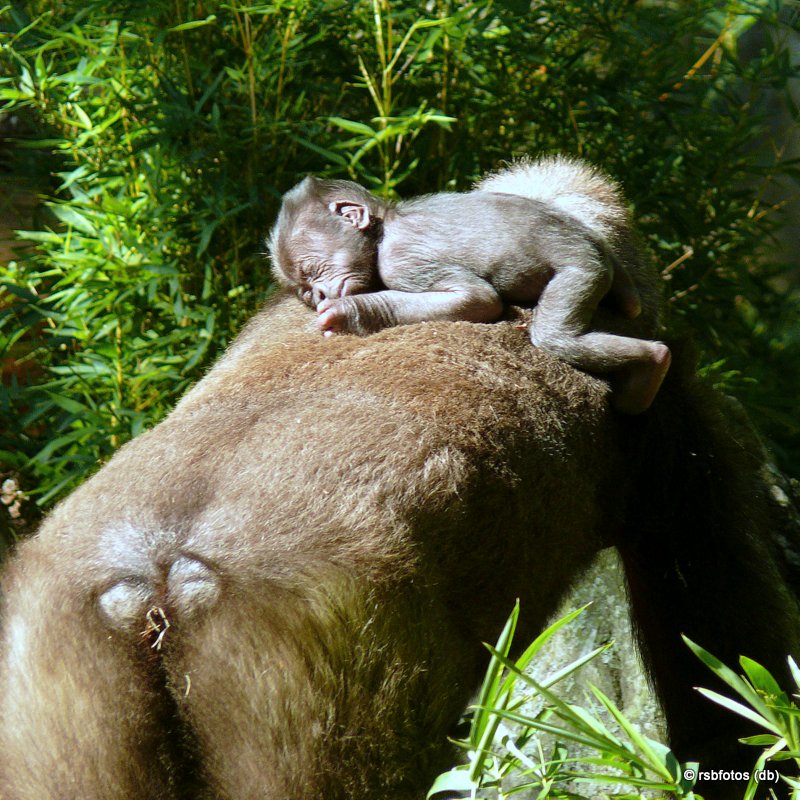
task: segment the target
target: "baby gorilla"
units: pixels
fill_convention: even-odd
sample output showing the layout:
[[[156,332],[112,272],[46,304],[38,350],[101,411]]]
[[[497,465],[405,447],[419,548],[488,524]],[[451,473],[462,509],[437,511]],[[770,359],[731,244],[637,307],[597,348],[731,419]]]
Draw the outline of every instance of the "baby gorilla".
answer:
[[[561,157],[519,162],[482,180],[472,192],[435,194],[395,204],[377,197],[354,182],[308,177],[286,194],[268,243],[276,281],[295,290],[305,303],[318,311],[318,325],[326,336],[338,332],[368,333],[392,326],[432,320],[494,321],[501,316],[505,302],[536,306],[530,333],[532,343],[576,367],[611,379],[613,405],[629,415],[646,411],[655,397],[671,362],[666,344],[595,329],[595,314],[601,301],[607,296],[626,318],[635,318],[641,311],[640,289],[651,289],[658,278],[637,255],[624,203],[615,182],[587,164]]]

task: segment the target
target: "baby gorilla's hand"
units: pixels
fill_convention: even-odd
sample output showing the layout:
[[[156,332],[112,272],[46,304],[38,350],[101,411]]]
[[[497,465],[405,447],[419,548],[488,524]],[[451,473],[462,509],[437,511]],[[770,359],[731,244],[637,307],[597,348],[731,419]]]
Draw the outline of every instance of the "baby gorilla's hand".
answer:
[[[330,336],[338,332],[359,332],[358,320],[359,316],[357,305],[353,298],[347,297],[343,298],[326,298],[319,303],[316,308],[318,314],[317,325],[325,336]]]
[[[382,298],[385,293],[368,293],[336,298],[326,298],[316,305],[318,315],[317,325],[325,336],[330,336],[336,333],[348,333],[362,335],[376,332],[395,323],[386,302]]]

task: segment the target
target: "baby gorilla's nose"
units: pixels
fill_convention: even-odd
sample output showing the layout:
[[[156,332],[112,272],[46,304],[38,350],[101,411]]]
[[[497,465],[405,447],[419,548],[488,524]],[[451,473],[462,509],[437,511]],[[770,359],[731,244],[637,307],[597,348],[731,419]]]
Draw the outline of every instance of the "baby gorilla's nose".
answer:
[[[314,307],[318,307],[319,303],[326,299],[335,299],[343,296],[342,287],[338,281],[319,281],[312,284],[312,298]]]
[[[312,289],[312,302],[314,307],[318,307],[319,303],[326,299],[329,296],[325,286],[314,285]]]

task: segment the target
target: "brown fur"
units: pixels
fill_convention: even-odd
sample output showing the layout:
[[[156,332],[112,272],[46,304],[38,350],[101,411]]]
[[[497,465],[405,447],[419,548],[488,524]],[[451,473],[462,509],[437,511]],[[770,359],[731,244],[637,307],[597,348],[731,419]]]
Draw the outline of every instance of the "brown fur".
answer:
[[[290,298],[279,301],[254,320],[215,367],[159,426],[130,443],[48,517],[37,536],[21,545],[4,576],[0,687],[0,796],[5,800],[129,800],[197,798],[301,800],[418,799],[452,757],[445,738],[474,689],[487,656],[479,642],[494,640],[516,597],[522,600],[521,643],[539,629],[564,592],[600,547],[617,542],[626,561],[641,629],[683,757],[702,757],[704,744],[731,729],[730,717],[718,718],[689,689],[698,672],[676,635],[683,629],[723,656],[744,651],[774,667],[797,642],[796,611],[766,527],[771,512],[746,437],[734,442],[715,416],[714,401],[677,370],[646,417],[625,419],[609,411],[607,385],[530,346],[526,332],[514,324],[431,323],[390,329],[369,337],[318,337],[311,312]],[[146,618],[155,608],[171,623],[159,643]],[[710,572],[712,556],[726,565],[728,577]]]

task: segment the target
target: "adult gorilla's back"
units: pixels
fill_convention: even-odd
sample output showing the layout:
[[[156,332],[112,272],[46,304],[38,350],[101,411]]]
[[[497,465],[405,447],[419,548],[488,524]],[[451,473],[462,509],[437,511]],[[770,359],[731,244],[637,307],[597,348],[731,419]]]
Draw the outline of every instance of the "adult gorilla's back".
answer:
[[[521,642],[540,627],[571,582],[601,547],[615,542],[623,552],[637,617],[681,757],[723,758],[713,739],[719,733],[735,745],[732,721],[698,705],[689,687],[708,678],[685,651],[677,635],[682,630],[725,658],[744,651],[777,670],[795,643],[795,606],[769,535],[772,507],[758,472],[758,449],[744,430],[733,440],[719,415],[717,401],[677,370],[650,413],[634,420],[610,412],[605,384],[537,351],[513,322],[494,325],[426,324],[394,329],[369,337],[318,337],[309,311],[288,298],[274,303],[254,320],[218,364],[158,427],[132,442],[52,513],[37,536],[22,545],[6,570],[0,693],[0,794],[5,800],[177,798],[421,798],[434,775],[449,764],[446,736],[473,691],[486,659],[480,641],[494,639],[517,596],[522,602]]]

